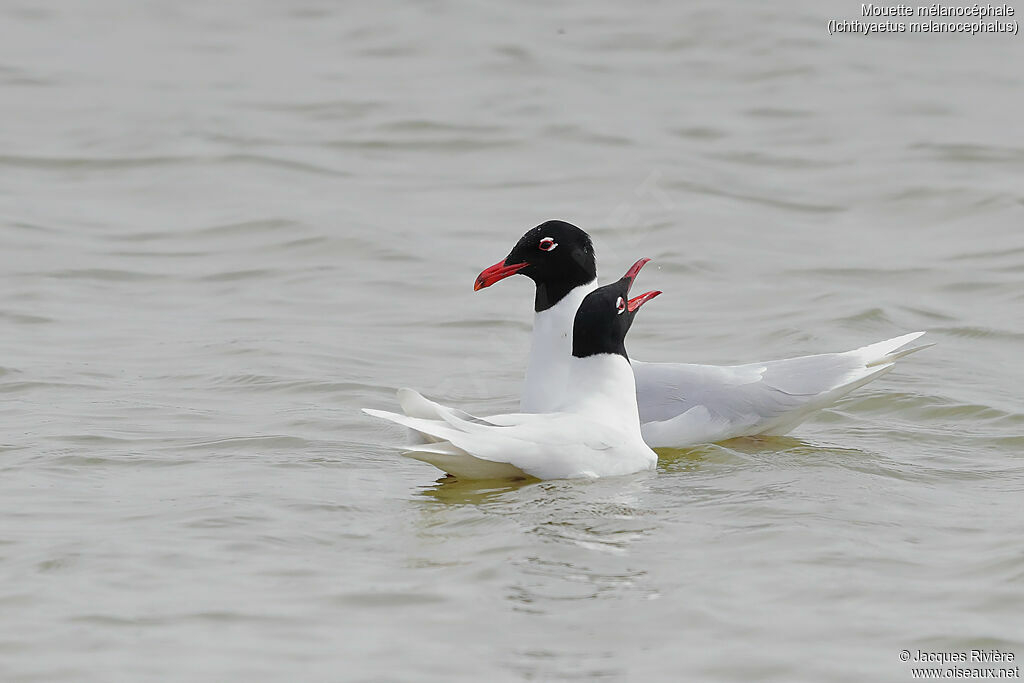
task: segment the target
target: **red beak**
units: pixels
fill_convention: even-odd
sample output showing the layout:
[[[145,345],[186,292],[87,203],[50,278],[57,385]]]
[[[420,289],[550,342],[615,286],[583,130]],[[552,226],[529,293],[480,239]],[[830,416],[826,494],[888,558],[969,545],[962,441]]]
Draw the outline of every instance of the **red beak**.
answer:
[[[661,294],[661,291],[650,291],[629,300],[627,304],[627,308],[630,313],[633,313],[640,308],[643,304]]]
[[[528,263],[519,263],[506,266],[503,261],[497,263],[481,272],[476,279],[474,286],[474,292],[487,287],[503,279],[515,274],[520,270],[526,267]]]
[[[623,277],[627,278],[632,282],[644,265],[652,259],[646,258],[642,258],[635,262]]]

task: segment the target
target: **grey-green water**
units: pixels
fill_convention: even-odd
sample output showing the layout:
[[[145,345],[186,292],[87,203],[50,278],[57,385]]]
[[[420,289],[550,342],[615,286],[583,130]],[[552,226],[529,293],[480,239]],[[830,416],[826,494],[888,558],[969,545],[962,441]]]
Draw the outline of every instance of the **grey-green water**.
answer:
[[[1011,36],[827,36],[828,18],[857,18],[856,3],[542,3],[412,2],[366,5],[301,2],[145,3],[99,0],[89,3],[3,2],[0,10],[0,677],[5,681],[284,681],[480,680],[911,681],[898,651],[998,648],[1024,658],[1024,400],[1021,393],[1024,332],[1024,42]],[[397,456],[404,434],[357,412],[361,406],[393,407],[395,388],[409,385],[440,401],[484,414],[515,408],[531,322],[531,289],[522,277],[474,294],[474,275],[503,256],[525,228],[558,216],[593,233],[605,281],[649,255],[641,286],[666,291],[638,320],[627,342],[639,359],[729,363],[846,349],[922,328],[937,344],[786,437],[664,453],[657,472],[618,479],[521,485],[444,483],[433,468]]]

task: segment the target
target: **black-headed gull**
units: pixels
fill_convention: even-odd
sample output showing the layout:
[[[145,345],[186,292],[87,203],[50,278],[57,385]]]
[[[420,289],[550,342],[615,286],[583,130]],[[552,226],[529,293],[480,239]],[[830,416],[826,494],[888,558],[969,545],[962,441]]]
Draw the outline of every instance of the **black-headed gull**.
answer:
[[[556,412],[500,415],[482,419],[428,400],[411,389],[399,389],[398,398],[405,415],[364,408],[365,413],[409,427],[432,441],[411,447],[403,454],[428,463],[459,478],[476,479],[531,477],[540,479],[591,478],[629,474],[654,468],[658,457],[645,443],[641,435],[633,372],[624,346],[624,338],[639,307],[661,292],[651,291],[629,300],[628,295],[633,279],[631,275],[588,293],[573,315],[571,345],[564,363],[568,384]]]
[[[682,447],[744,436],[785,434],[820,409],[892,369],[894,360],[931,345],[902,348],[925,333],[917,331],[850,351],[728,366],[631,361],[635,377],[641,429],[646,443],[652,447]],[[550,220],[526,232],[504,260],[482,271],[475,282],[476,291],[517,273],[527,276],[536,283],[534,328],[520,408],[525,413],[549,411],[562,403],[568,385],[569,335],[578,305],[596,286],[596,263],[592,241],[584,230],[563,221]]]

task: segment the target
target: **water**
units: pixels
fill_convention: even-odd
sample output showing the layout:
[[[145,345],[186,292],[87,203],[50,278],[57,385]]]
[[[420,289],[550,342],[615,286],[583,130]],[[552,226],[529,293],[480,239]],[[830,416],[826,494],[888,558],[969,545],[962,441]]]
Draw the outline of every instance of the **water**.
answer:
[[[997,648],[1024,657],[1022,342],[1024,338],[1023,43],[1012,36],[827,36],[828,18],[857,19],[855,3],[641,3],[498,4],[408,1],[381,7],[307,3],[4,2],[0,10],[0,286],[0,468],[0,678],[6,681],[221,680],[606,680],[815,681],[912,680],[899,651]],[[593,233],[605,282],[643,255],[654,259],[637,284],[667,292],[643,311],[627,342],[638,359],[728,363],[846,349],[922,328],[935,345],[786,437],[664,452],[657,472],[594,482],[452,484],[427,465],[397,457],[402,432],[359,414],[360,406],[394,407],[394,389],[410,385],[441,401],[481,414],[514,409],[528,344],[532,290],[522,277],[474,294],[475,274],[504,256],[525,228],[557,216]]]

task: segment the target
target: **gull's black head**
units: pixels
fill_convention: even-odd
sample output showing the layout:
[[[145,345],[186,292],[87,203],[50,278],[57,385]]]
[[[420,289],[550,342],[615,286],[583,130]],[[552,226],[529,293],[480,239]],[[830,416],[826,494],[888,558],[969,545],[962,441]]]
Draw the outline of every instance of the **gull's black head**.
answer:
[[[661,293],[660,291],[650,291],[631,299],[627,297],[636,274],[649,259],[641,259],[618,281],[596,289],[585,297],[576,313],[573,330],[573,355],[580,358],[607,353],[620,355],[628,360],[624,340],[637,311],[643,304]]]
[[[558,220],[550,220],[526,232],[505,259],[480,273],[474,287],[475,291],[486,287],[514,274],[524,274],[536,283],[535,310],[539,312],[550,308],[576,287],[593,281],[596,276],[596,263],[592,242],[588,234],[572,224]]]

